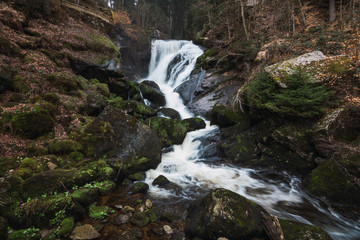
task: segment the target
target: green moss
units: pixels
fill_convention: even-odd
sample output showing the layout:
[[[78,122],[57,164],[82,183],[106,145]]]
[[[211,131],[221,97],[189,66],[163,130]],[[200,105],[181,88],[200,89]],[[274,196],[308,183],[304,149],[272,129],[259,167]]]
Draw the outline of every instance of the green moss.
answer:
[[[60,154],[64,154],[76,151],[81,151],[82,149],[82,148],[81,144],[75,141],[64,139],[66,140],[56,140],[50,143],[48,149],[50,153]]]
[[[146,226],[149,222],[150,220],[148,216],[144,213],[137,211],[133,214],[133,218],[131,219],[131,223],[132,223],[137,226],[142,227]]]
[[[102,219],[108,216],[108,214],[112,212],[112,209],[106,206],[101,206],[91,205],[89,209],[89,214],[90,218],[97,219]]]
[[[300,223],[280,219],[279,221],[283,231],[285,239],[290,240],[300,240],[307,239],[326,240],[331,240],[332,238],[324,231],[320,228],[316,226],[308,225]]]
[[[77,162],[81,161],[84,157],[84,156],[81,152],[75,151],[71,153],[70,153],[69,157],[73,160]]]
[[[75,225],[75,221],[73,217],[69,217],[67,218],[66,218],[61,222],[59,230],[57,232],[57,236],[61,237],[62,238],[68,237],[71,233]]]
[[[69,93],[67,92],[74,91],[80,89],[84,89],[85,86],[82,83],[77,76],[74,75],[70,73],[62,72],[58,72],[60,73],[55,73],[48,75],[47,80],[57,86],[60,91],[64,93]]]
[[[16,75],[12,80],[11,84],[11,88],[15,91],[21,93],[29,93],[30,89],[31,90],[27,83],[26,82],[23,76],[19,75]]]
[[[40,240],[41,238],[41,234],[39,233],[40,229],[39,229],[32,227],[34,228],[31,228],[19,230],[15,232],[9,236],[8,240]]]
[[[21,179],[26,179],[32,176],[33,176],[34,172],[34,171],[29,168],[25,167],[21,167],[17,170],[16,175],[17,176],[23,178]]]
[[[49,92],[41,95],[42,99],[52,104],[57,105],[59,104],[60,100],[57,94],[55,93]]]
[[[145,213],[149,218],[150,222],[152,222],[152,223],[157,221],[157,217],[155,213],[154,209],[149,209],[145,211]]]

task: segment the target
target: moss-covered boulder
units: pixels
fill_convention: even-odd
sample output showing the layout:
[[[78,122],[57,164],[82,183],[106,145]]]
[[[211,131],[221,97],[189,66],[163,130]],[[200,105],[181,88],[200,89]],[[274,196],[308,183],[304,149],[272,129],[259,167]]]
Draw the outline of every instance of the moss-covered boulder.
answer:
[[[89,217],[95,219],[102,219],[109,215],[113,210],[109,207],[105,206],[101,206],[91,205],[89,208]]]
[[[132,219],[129,221],[133,224],[140,227],[146,226],[150,221],[150,219],[147,215],[146,213],[138,211],[136,211],[133,215]]]
[[[147,190],[148,192],[149,186],[149,185],[143,182],[137,182],[130,188],[130,192],[134,194],[141,193],[146,194]]]
[[[97,189],[91,188],[85,188],[76,190],[72,193],[71,192],[71,197],[81,204],[82,206],[86,207],[91,205],[99,196],[99,192]]]
[[[332,239],[325,231],[320,228],[316,226],[308,225],[300,223],[280,219],[279,221],[283,231],[285,239],[288,240],[302,240],[306,239],[319,240],[330,240]]]
[[[140,89],[142,93],[143,97],[151,102],[152,107],[157,108],[158,108],[165,105],[166,104],[166,100],[164,94],[158,89],[154,87],[147,84],[140,83],[139,86]]]
[[[206,125],[205,121],[201,118],[195,117],[196,118],[192,118],[184,119],[181,121],[186,122],[189,124],[190,131],[194,131],[196,130],[203,129],[207,126]]]
[[[48,149],[49,153],[58,154],[67,154],[73,152],[82,150],[82,148],[81,144],[73,140],[67,139],[62,139],[60,140],[55,140],[50,143]]]
[[[72,215],[78,219],[82,217],[85,212],[84,208],[79,204],[73,200],[69,194],[59,193],[59,194],[47,196],[46,195],[31,199],[29,197],[26,203],[22,204],[14,211],[14,215],[18,217],[19,223],[23,224],[26,223],[30,223],[35,226],[40,227],[46,227],[57,222],[56,216],[63,215]],[[58,213],[61,212],[61,214]]]
[[[106,97],[105,97],[101,94],[97,92],[91,91],[85,91],[86,95],[87,107],[87,111],[90,116],[96,116],[100,114],[106,106],[108,103]]]
[[[185,138],[186,134],[190,129],[188,124],[190,123],[179,120],[165,118],[157,117],[152,117],[145,120],[145,124],[149,126],[153,129],[157,131],[161,139],[162,146],[170,146],[176,144],[181,144]]]
[[[40,229],[34,228],[29,228],[25,229],[22,229],[17,231],[13,233],[9,236],[8,240],[40,240],[41,238]]]
[[[55,73],[48,75],[47,80],[53,84],[58,88],[60,92],[64,93],[68,93],[72,91],[75,91],[79,89],[85,89],[86,85],[82,80],[81,78],[71,73],[63,72],[58,72],[60,73]]]
[[[53,117],[48,110],[39,106],[35,106],[31,111],[19,112],[14,114],[11,119],[11,125],[15,132],[17,134],[23,137],[33,139],[41,136],[52,131],[54,126],[55,122]]]
[[[173,119],[181,120],[181,116],[180,116],[179,112],[174,109],[170,108],[161,108],[157,111],[157,115],[163,117],[167,117]]]
[[[91,156],[100,157],[106,154],[108,158],[113,157],[120,158],[121,161],[126,160],[147,158],[154,163],[150,165],[156,165],[160,162],[161,148],[160,140],[155,131],[151,130],[145,125],[128,116],[125,112],[121,111],[116,108],[108,105],[101,114],[85,127],[81,136],[80,135],[80,140],[86,155]],[[145,169],[137,170],[138,172]]]
[[[243,130],[247,129],[251,126],[250,119],[250,115],[241,111],[234,111],[223,105],[219,104],[218,104],[213,107],[213,108],[211,112],[211,125],[217,125],[220,127],[226,127],[233,126],[237,124],[241,124],[243,129]]]
[[[57,232],[57,236],[61,237],[59,238],[64,238],[68,237],[71,233],[75,225],[75,221],[73,217],[70,217],[63,219],[61,222],[59,230]]]
[[[324,162],[312,171],[308,178],[304,182],[305,186],[313,195],[325,197],[333,202],[338,203],[360,207],[360,190],[357,179],[360,174],[359,168],[360,166],[360,154],[354,154],[346,156],[335,156],[331,159]]]
[[[193,204],[188,210],[188,216],[190,220],[185,227],[185,232],[187,236],[191,238],[198,237],[204,239],[217,239],[221,237],[225,237],[229,239],[249,239],[265,237],[265,233],[262,227],[261,221],[262,217],[261,212],[266,213],[266,212],[262,207],[251,201],[231,191],[223,189],[215,189],[202,199]]]

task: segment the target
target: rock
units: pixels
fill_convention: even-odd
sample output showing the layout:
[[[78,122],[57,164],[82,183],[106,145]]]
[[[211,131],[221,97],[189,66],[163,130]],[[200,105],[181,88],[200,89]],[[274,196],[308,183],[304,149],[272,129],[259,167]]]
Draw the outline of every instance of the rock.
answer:
[[[291,74],[293,71],[293,69],[299,66],[306,66],[313,62],[317,62],[323,60],[327,58],[321,51],[315,51],[313,52],[304,54],[295,58],[290,59],[283,62],[277,63],[273,65],[266,67],[265,66],[265,71],[269,72],[273,77],[277,77],[285,72],[286,73]]]
[[[90,91],[85,91],[85,92],[87,95],[86,99],[87,101],[87,111],[90,116],[98,116],[108,104],[106,98],[101,94],[96,92]]]
[[[152,184],[156,186],[158,186],[163,188],[170,184],[171,182],[164,176],[162,175],[160,175],[156,178],[155,178]]]
[[[100,219],[104,219],[108,214],[112,212],[112,209],[110,207],[104,206],[97,206],[94,204],[89,207],[89,216],[90,218],[99,220]]]
[[[305,188],[309,190],[313,194],[317,196],[325,197],[333,202],[358,207],[360,206],[360,191],[356,180],[358,175],[360,177],[360,168],[359,164],[360,154],[349,154],[344,156],[340,155],[336,155],[330,159],[324,162],[312,171],[310,175],[305,179],[304,184]]]
[[[134,236],[139,239],[142,239],[144,236],[140,228],[136,227],[133,227],[130,231],[130,233]]]
[[[148,209],[152,208],[153,204],[152,203],[149,199],[146,199],[145,205],[147,209]]]
[[[81,151],[82,149],[82,145],[77,142],[73,140],[67,139],[63,139],[59,140],[55,140],[50,143],[48,149],[49,153],[56,154],[68,154],[75,151]]]
[[[98,238],[101,236],[90,224],[86,224],[75,228],[70,236],[71,239],[76,240],[89,240]]]
[[[12,117],[11,122],[12,129],[16,129],[16,133],[21,136],[27,138],[34,139],[52,131],[55,124],[54,118],[49,112],[49,111],[44,108],[40,106],[35,106],[32,111],[15,113]]]
[[[145,172],[139,172],[135,173],[131,175],[128,176],[128,179],[132,181],[141,181],[145,180],[146,176]]]
[[[153,117],[145,120],[145,124],[149,126],[150,126],[151,129],[157,130],[158,133],[161,139],[162,146],[170,146],[176,144],[181,144],[185,138],[186,135],[189,130],[189,123],[178,120],[164,118],[158,117]]]
[[[283,231],[285,239],[288,240],[302,240],[306,239],[323,240],[330,240],[332,239],[325,231],[320,228],[316,226],[308,225],[300,223],[280,219],[279,221]]]
[[[158,116],[163,117],[168,117],[172,119],[174,119],[181,120],[181,116],[180,115],[177,111],[171,108],[160,108],[157,112]]]
[[[130,218],[127,214],[119,214],[114,221],[115,224],[117,225],[121,225],[126,223],[129,222]]]
[[[57,165],[51,162],[47,162],[47,167],[48,165],[49,170],[53,170],[57,168]]]
[[[160,88],[156,82],[149,80],[145,80],[141,82],[141,83],[151,87],[160,91]]]
[[[311,134],[312,140],[319,155],[323,157],[327,157],[331,156],[335,152],[342,152],[344,147],[350,150],[350,146],[353,141],[356,145],[357,140],[360,135],[360,125],[356,123],[358,117],[356,113],[360,110],[355,107],[353,108],[342,108],[336,109],[328,113],[319,121],[315,125],[311,130]]]
[[[211,125],[217,125],[220,127],[228,127],[233,126],[240,123],[242,126],[243,130],[250,128],[251,125],[250,120],[250,115],[246,113],[239,111],[234,111],[223,105],[218,104],[213,107],[213,108],[211,112]]]
[[[194,131],[196,130],[203,129],[207,126],[206,125],[205,121],[201,118],[187,118],[189,119],[184,119],[181,121],[186,122],[190,125],[189,126],[190,131]]]
[[[264,51],[259,51],[257,54],[256,59],[255,57],[255,62],[261,62],[267,59],[268,57],[268,51],[266,50],[262,50]]]
[[[89,206],[99,197],[99,193],[98,189],[91,189],[86,188],[82,189],[78,189],[71,193],[71,197],[77,201],[83,206],[85,207]]]
[[[159,236],[165,235],[164,234],[164,229],[161,227],[155,227],[157,228],[152,228],[152,232]]]
[[[178,92],[181,97],[185,105],[191,102],[195,96],[195,92],[200,91],[201,91],[201,89],[200,85],[204,77],[205,73],[205,71],[200,71],[199,73],[193,74],[190,77],[190,79],[182,83],[174,89],[174,92]]]
[[[139,86],[142,94],[145,99],[149,100],[152,104],[151,106],[155,108],[158,108],[166,105],[166,100],[164,94],[159,90],[148,85],[140,83]]]
[[[169,235],[173,234],[174,232],[172,228],[168,225],[164,225],[163,228],[165,233]]]
[[[148,192],[149,186],[149,185],[145,183],[141,182],[138,182],[136,183],[131,187],[129,191],[133,194],[141,193],[146,194],[147,190]]]
[[[198,237],[205,239],[216,239],[220,237],[225,237],[231,239],[249,239],[265,237],[265,233],[262,227],[261,221],[262,217],[261,212],[266,212],[262,207],[247,199],[231,191],[223,189],[215,189],[204,198],[192,204],[188,211],[188,216],[190,220],[185,227],[185,233],[189,238]]]
[[[133,214],[133,216],[130,222],[135,225],[141,227],[142,227],[146,226],[149,222],[150,220],[148,216],[144,213],[137,211]]]
[[[131,213],[135,212],[135,209],[129,206],[126,206],[122,208],[121,211],[123,213]]]
[[[160,163],[161,149],[160,140],[156,133],[145,125],[128,116],[123,112],[111,106],[107,106],[101,114],[86,126],[81,137],[81,143],[84,148],[84,152],[89,156],[100,157],[106,155],[109,161],[117,170],[122,165],[121,178],[122,178],[140,171],[145,171],[151,168],[155,168]]]
[[[152,222],[152,223],[157,221],[158,218],[154,210],[155,209],[148,209],[144,211],[145,213],[149,218],[150,222]]]
[[[73,217],[70,217],[63,219],[61,222],[59,230],[57,231],[57,235],[60,237],[65,238],[70,235],[75,225],[75,221]]]

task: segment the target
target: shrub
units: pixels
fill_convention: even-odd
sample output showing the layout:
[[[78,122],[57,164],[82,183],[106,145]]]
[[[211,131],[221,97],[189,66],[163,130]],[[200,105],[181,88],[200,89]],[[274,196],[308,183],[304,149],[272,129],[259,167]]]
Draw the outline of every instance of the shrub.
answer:
[[[269,74],[264,72],[257,74],[254,78],[247,86],[247,99],[251,107],[268,110],[277,113],[290,116],[294,116],[306,118],[311,118],[319,115],[323,113],[331,94],[324,86],[314,83],[312,76],[301,68],[296,68],[292,74],[287,74],[280,79],[281,82],[286,84],[287,88],[280,87],[277,80],[276,82]]]

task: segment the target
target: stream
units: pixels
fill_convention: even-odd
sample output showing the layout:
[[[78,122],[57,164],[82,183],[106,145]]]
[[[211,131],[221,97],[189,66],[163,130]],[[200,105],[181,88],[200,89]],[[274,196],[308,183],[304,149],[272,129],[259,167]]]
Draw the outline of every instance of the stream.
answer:
[[[204,141],[215,137],[219,132],[218,126],[211,126],[207,120],[205,129],[189,132],[181,145],[174,145],[172,151],[162,154],[162,160],[156,169],[147,171],[145,182],[150,186],[149,193],[152,199],[165,202],[178,201],[189,201],[203,196],[209,189],[218,188],[225,188],[235,192],[261,205],[272,214],[282,218],[319,226],[329,233],[333,239],[340,239],[351,240],[360,239],[360,223],[358,216],[354,213],[346,211],[346,216],[337,212],[324,201],[310,196],[301,189],[301,180],[285,172],[269,172],[265,170],[254,170],[217,162],[203,157],[204,150],[211,141]],[[175,109],[179,112],[182,119],[189,118],[194,116],[183,103],[182,98],[173,90],[188,79],[196,63],[196,59],[202,54],[203,50],[189,41],[168,40],[170,41],[152,40],[151,61],[149,65],[149,74],[145,79],[155,81],[166,97],[167,103],[166,107]],[[153,180],[160,175],[163,175],[171,181],[182,187],[181,193],[175,193],[152,185]]]

